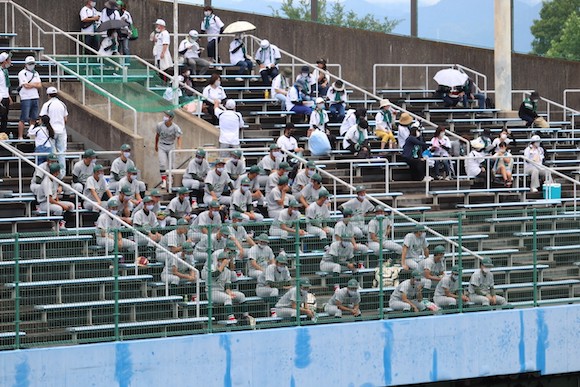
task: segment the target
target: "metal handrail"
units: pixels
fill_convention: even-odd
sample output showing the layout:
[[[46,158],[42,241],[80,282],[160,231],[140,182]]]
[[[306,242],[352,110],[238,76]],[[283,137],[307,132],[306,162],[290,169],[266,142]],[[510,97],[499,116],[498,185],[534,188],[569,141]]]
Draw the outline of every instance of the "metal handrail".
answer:
[[[563,104],[564,106],[568,106],[567,101],[567,95],[570,93],[580,93],[580,89],[565,89],[563,92]],[[566,117],[566,116],[565,113],[563,118],[565,121]]]
[[[399,68],[399,91],[404,92],[403,83],[403,68],[418,68],[425,67],[425,79],[424,90],[429,90],[428,83],[431,78],[429,76],[429,68],[456,68],[462,70],[463,72],[470,73],[475,77],[474,82],[477,88],[485,95],[487,95],[487,76],[484,74],[460,64],[373,64],[373,93],[377,95],[377,69],[384,67]],[[483,78],[483,88],[479,88],[479,78]]]
[[[41,173],[44,177],[48,176],[52,180],[64,187],[75,195],[76,204],[78,209],[78,199],[81,198],[86,201],[91,201],[95,207],[101,211],[106,213],[111,217],[119,222],[134,234],[138,234],[154,246],[169,254],[176,259],[180,259],[178,257],[166,248],[158,243],[152,240],[146,235],[126,222],[120,217],[109,212],[108,209],[95,202],[90,198],[78,191],[68,184],[44,170],[40,168],[26,157],[26,154],[14,147],[0,140],[0,146],[17,157],[23,162],[34,168],[37,171]],[[196,272],[196,286],[197,300],[199,300],[200,278],[200,273],[194,266],[184,261],[183,262],[188,267]],[[169,285],[167,280],[165,283],[165,291],[167,297],[169,294]],[[197,317],[199,317],[200,309],[199,303],[197,303]],[[47,207],[48,215],[50,215],[50,206]],[[138,270],[136,266],[135,275]],[[78,221],[78,214],[77,217],[77,225]]]
[[[434,235],[444,240],[451,245],[481,260],[484,258],[482,256],[461,245],[436,231],[425,225],[425,229]],[[375,204],[384,206],[391,211],[391,213],[399,216],[416,225],[421,225],[421,223],[399,211],[398,209],[388,205],[373,197],[372,194],[367,194],[368,199]],[[336,183],[341,184],[353,192],[356,188],[354,186],[335,176],[323,169],[318,167],[316,167],[318,173],[327,177]],[[284,149],[281,150],[290,157],[298,160],[303,163],[307,164],[307,160],[302,157]]]

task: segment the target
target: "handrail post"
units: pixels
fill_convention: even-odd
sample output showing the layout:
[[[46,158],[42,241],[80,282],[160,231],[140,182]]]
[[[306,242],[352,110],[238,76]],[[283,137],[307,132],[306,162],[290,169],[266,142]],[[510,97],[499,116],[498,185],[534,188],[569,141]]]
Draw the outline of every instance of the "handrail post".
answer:
[[[383,269],[384,256],[383,245],[384,232],[383,230],[384,226],[383,222],[385,218],[384,215],[377,217],[379,225],[379,263],[378,261],[379,267],[379,317],[381,320],[384,319],[384,303],[383,274],[384,276]]]
[[[533,297],[534,308],[538,306],[538,288],[537,284],[538,280],[537,265],[537,210],[535,207],[533,210],[533,245],[532,249],[533,253]]]
[[[458,253],[459,277],[458,278],[459,283],[458,286],[458,308],[460,313],[464,312],[463,311],[463,287],[462,283],[463,267],[462,257],[463,249],[462,241],[463,229],[462,227],[463,213],[459,212],[457,215],[458,225],[458,246],[459,244]],[[476,260],[480,259],[476,257]]]
[[[307,304],[307,299],[303,300],[301,298],[301,289],[300,285],[301,281],[301,268],[300,245],[300,220],[296,220],[294,224],[295,230],[294,236],[295,252],[296,278],[296,323],[299,327],[301,324],[301,316],[300,307],[303,302]],[[306,304],[305,307],[309,307]]]
[[[14,319],[15,329],[15,341],[14,345],[15,349],[20,349],[20,285],[20,265],[19,261],[20,255],[20,248],[19,235],[17,232],[15,235],[14,257],[15,263],[14,275],[15,285],[14,294],[15,292],[15,314]]]
[[[118,276],[119,270],[119,256],[118,235],[121,231],[117,229],[113,229],[114,247],[114,258],[113,262],[114,272],[113,274],[114,278],[114,289],[113,293],[114,297],[114,329],[115,341],[120,341],[119,316],[119,297],[120,293],[119,286],[119,280]]]

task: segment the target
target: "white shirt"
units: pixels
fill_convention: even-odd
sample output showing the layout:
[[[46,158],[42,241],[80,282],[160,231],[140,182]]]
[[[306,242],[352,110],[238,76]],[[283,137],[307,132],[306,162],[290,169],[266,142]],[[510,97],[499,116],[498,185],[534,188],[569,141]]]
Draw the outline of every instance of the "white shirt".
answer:
[[[283,135],[278,138],[277,142],[277,146],[278,146],[282,149],[288,150],[293,152],[298,146],[297,140],[293,137],[292,136],[288,137],[284,135]]]
[[[3,67],[0,67],[0,99],[7,98],[9,97],[9,85],[6,84],[6,80]]]
[[[340,127],[340,135],[344,135],[348,130],[350,128],[354,125],[356,125],[357,122],[355,114],[356,109],[348,109],[346,113],[345,117]]]
[[[47,128],[43,125],[39,125],[37,126],[31,126],[28,130],[28,135],[31,136],[35,136],[35,147],[44,146],[48,146],[50,148],[51,144],[49,140],[49,132]]]
[[[289,90],[287,95],[286,96],[286,107],[289,112],[295,105],[292,101],[297,101],[302,98],[300,98],[297,88],[293,86]]]
[[[473,150],[468,154],[468,158],[465,161],[465,168],[466,172],[469,177],[474,177],[478,175],[481,171],[481,163],[484,162],[483,153]]]
[[[107,36],[101,40],[101,43],[98,52],[99,55],[105,56],[109,56],[114,54],[118,54],[119,44],[117,39],[116,43],[112,38]],[[117,45],[117,47],[114,47],[115,42]]]
[[[201,22],[201,30],[206,32],[204,33],[209,34],[219,34],[222,27],[224,27],[224,24],[220,18],[216,15],[212,13],[209,17],[209,26],[210,27],[206,28],[205,27],[206,16],[205,15]],[[214,40],[215,40],[219,37],[208,37],[208,42]]]
[[[239,137],[240,129],[244,126],[244,122],[241,114],[232,110],[223,110],[219,108],[215,108],[215,115],[219,118],[219,127],[220,131],[219,140],[220,143],[232,145],[236,145],[236,146],[240,144]]]
[[[216,87],[212,87],[211,85],[207,85],[203,90],[203,97],[207,99],[222,101],[227,98],[227,96],[222,86]]]
[[[398,144],[401,149],[403,148],[406,142],[406,141],[410,134],[410,131],[408,127],[400,124],[399,123],[397,135],[397,140]]]
[[[271,64],[276,64],[276,60],[280,60],[281,56],[279,49],[275,45],[271,44],[268,48],[264,49],[260,48],[256,51],[255,58],[256,61],[260,61],[263,65],[267,66]]]
[[[278,74],[277,76],[273,78],[271,88],[271,92],[272,96],[273,96],[280,93],[280,89],[287,93],[289,87],[287,79],[281,74]]]
[[[121,18],[120,14],[118,10],[114,10],[109,17],[107,10],[109,9],[105,8],[101,11],[100,23],[104,23],[105,21],[112,20],[120,20]]]
[[[245,47],[243,47],[239,48],[236,52],[232,52],[240,46],[243,42],[237,39],[234,39],[230,44],[229,48],[230,56],[230,63],[235,65],[236,64],[241,61],[244,61],[246,58],[244,52],[245,54]]]
[[[192,58],[199,58],[199,48],[200,50],[199,44],[195,41],[192,42],[187,38],[181,41],[179,45],[178,50],[180,52],[186,50],[184,54],[183,53],[183,57],[187,59]]]
[[[323,108],[322,110],[314,109],[311,114],[309,123],[311,128],[312,127],[317,126],[318,128],[323,129],[324,127],[329,121],[328,113]]]
[[[18,74],[19,84],[21,86],[27,83],[33,84],[34,83],[41,83],[40,77],[38,72],[36,71],[31,72],[23,68]],[[22,87],[19,93],[21,100],[35,99],[39,99],[39,93],[37,88],[26,88]]]
[[[359,133],[358,126],[359,125],[355,124],[347,131],[344,137],[343,142],[343,148],[346,149],[350,146],[348,139],[349,140],[355,143],[358,143],[359,139]],[[365,129],[362,130],[365,141],[368,137],[368,131]]]
[[[81,21],[88,18],[91,18],[100,14],[101,13],[94,8],[90,8],[86,6],[84,6],[81,10],[79,14],[80,19]],[[81,30],[79,31],[86,33],[90,33],[94,32],[95,28],[95,24],[93,21],[93,24],[86,28],[81,28]]]
[[[346,89],[340,92],[340,100],[336,102],[336,96],[337,92],[335,91],[333,87],[330,87],[327,92],[326,96],[330,104],[341,104],[346,105],[347,101],[347,94]]]
[[[66,128],[65,127],[66,118],[68,115],[68,111],[66,105],[56,97],[51,98],[51,99],[44,103],[40,111],[40,116],[44,115],[48,115],[50,118],[50,123],[54,130],[55,134],[59,134],[65,132]]]
[[[163,48],[164,44],[165,45],[169,46],[170,42],[170,36],[168,31],[166,30],[161,31],[163,32],[155,33],[154,37],[154,41],[153,54],[156,60],[157,60],[161,59],[160,55],[161,55]],[[167,49],[166,54],[170,53]]]

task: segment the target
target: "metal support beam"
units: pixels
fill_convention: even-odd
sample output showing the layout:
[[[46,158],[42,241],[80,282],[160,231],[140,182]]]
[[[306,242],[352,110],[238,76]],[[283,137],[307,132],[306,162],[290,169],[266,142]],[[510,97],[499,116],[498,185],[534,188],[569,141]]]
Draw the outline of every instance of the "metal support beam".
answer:
[[[496,107],[503,111],[512,111],[512,76],[511,55],[512,51],[511,42],[511,1],[499,0],[495,0],[494,5],[494,21],[495,19],[494,32],[495,36],[494,53],[495,93]]]
[[[411,36],[413,37],[417,37],[418,35],[418,0],[411,0],[411,8],[410,12],[411,18]]]
[[[318,20],[318,0],[311,0],[311,20],[315,22],[319,21]]]

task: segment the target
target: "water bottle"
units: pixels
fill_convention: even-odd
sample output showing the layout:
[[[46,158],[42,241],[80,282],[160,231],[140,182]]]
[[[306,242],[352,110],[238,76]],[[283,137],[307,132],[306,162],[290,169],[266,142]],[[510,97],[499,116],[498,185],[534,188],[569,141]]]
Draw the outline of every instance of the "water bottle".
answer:
[[[9,138],[11,141],[14,137],[13,133],[11,131],[9,134]]]
[[[191,204],[192,209],[196,209],[198,207],[197,203],[197,199],[194,197],[193,199],[192,197]]]
[[[265,99],[269,99],[270,97],[270,91],[269,89],[265,89],[264,93],[264,97]]]

